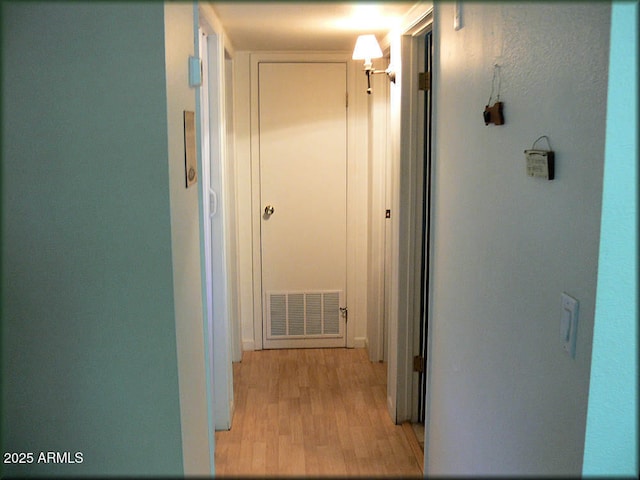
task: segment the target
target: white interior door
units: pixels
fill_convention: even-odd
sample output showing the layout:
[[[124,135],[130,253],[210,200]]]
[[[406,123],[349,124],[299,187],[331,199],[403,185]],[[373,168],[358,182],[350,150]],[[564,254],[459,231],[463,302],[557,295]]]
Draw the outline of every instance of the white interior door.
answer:
[[[263,348],[337,347],[346,345],[346,316],[340,308],[346,308],[346,239],[347,225],[346,204],[347,182],[346,63],[289,63],[263,62],[259,65],[259,105],[262,287],[263,295]]]

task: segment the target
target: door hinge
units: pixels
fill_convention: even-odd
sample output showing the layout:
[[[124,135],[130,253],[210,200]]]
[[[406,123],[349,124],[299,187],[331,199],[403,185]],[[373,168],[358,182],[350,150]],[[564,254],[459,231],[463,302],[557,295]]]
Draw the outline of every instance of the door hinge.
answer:
[[[418,89],[421,91],[425,91],[430,90],[431,86],[431,76],[430,72],[421,72],[419,73],[418,74]]]
[[[346,307],[339,307],[340,312],[343,317],[345,318],[345,322],[349,321],[348,320],[348,308]]]
[[[413,361],[413,371],[421,373],[425,371],[425,364],[424,357],[417,355],[419,356],[414,356]]]
[[[345,107],[348,108],[348,92],[346,92],[345,95]]]

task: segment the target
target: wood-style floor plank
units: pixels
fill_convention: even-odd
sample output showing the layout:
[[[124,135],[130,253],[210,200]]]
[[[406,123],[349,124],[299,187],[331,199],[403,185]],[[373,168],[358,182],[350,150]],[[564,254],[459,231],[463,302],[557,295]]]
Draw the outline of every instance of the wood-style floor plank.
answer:
[[[414,457],[401,426],[393,424],[386,410],[386,365],[371,363],[364,349],[300,349],[296,350],[267,350],[244,353],[242,362],[233,365],[235,413],[230,431],[216,432],[215,460],[216,476],[314,476],[421,477],[422,473]]]

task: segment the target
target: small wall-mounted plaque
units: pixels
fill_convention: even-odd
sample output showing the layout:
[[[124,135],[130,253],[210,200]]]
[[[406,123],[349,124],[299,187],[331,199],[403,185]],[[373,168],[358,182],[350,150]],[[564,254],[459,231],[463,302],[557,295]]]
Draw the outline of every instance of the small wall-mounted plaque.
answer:
[[[524,151],[526,162],[526,171],[528,176],[542,178],[549,180],[553,180],[555,175],[555,157],[554,152],[551,148],[549,138],[545,135],[538,138],[533,144],[531,149]],[[548,150],[539,149],[535,149],[536,143],[543,138],[547,140],[548,146]]]
[[[536,150],[525,150],[526,164],[526,171],[528,176],[542,178],[549,180],[554,180],[554,151]]]
[[[185,169],[186,189],[197,182],[197,166],[195,120],[195,113],[192,111],[184,111],[184,132],[185,154]]]
[[[497,102],[492,106],[486,105],[483,114],[485,125],[490,125],[488,124],[493,123],[496,125],[504,125],[503,102]]]

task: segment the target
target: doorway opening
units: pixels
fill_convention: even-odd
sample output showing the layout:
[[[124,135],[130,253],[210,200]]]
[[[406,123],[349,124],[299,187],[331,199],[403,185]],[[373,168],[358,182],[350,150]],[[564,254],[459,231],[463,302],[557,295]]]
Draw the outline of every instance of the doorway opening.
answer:
[[[424,98],[422,115],[423,119],[423,191],[422,202],[423,206],[422,225],[422,249],[420,302],[419,355],[423,363],[427,357],[429,316],[428,311],[430,287],[431,221],[432,166],[431,139],[432,99],[430,85],[424,90]],[[418,411],[416,420],[424,425],[426,409],[427,369],[422,365],[419,374]],[[428,31],[420,43],[420,48],[424,62],[423,72],[427,73],[426,77],[431,84],[432,62],[432,32]]]
[[[379,325],[379,337],[377,342],[378,354],[382,358],[389,361],[390,370],[389,375],[393,369],[395,376],[391,382],[388,376],[387,408],[391,416],[394,421],[403,420],[410,418],[417,423],[423,423],[428,416],[427,394],[426,393],[428,381],[427,372],[422,373],[416,381],[417,387],[413,387],[414,380],[412,378],[417,376],[412,374],[410,368],[407,371],[409,379],[405,380],[405,364],[406,366],[405,358],[410,356],[412,351],[413,345],[404,338],[401,339],[397,336],[404,336],[408,326],[412,321],[406,322],[403,316],[402,321],[402,332],[390,333],[392,329],[396,329],[400,328],[397,324],[387,327],[386,323]],[[233,330],[238,335],[246,330],[247,343],[251,343],[247,350],[260,350],[266,347],[263,342],[264,337],[263,322],[263,304],[267,304],[266,297],[261,293],[264,291],[260,272],[262,268],[262,260],[260,251],[256,254],[256,245],[259,250],[261,246],[261,241],[256,242],[254,241],[251,248],[253,248],[252,265],[253,267],[250,281],[245,280],[243,284],[244,289],[250,283],[253,288],[253,292],[260,292],[252,298],[253,300],[251,311],[247,308],[243,314],[252,320],[251,324],[245,320],[245,324],[240,328],[236,316],[234,323],[225,325],[226,333],[217,335],[218,331],[215,332],[214,339],[227,342],[222,348],[215,347],[211,350],[217,355],[213,366],[219,368],[225,369],[225,371],[219,374],[218,379],[225,375],[227,380],[223,382],[223,389],[228,394],[223,401],[221,407],[229,410],[229,428],[230,426],[234,398],[233,395],[233,378],[231,362],[231,354],[236,348],[239,339],[233,340]],[[430,209],[429,199],[431,194],[418,189],[417,191],[412,190],[412,201],[420,204],[420,210],[416,211],[417,215],[408,220],[413,223],[411,236],[417,240],[411,248],[415,248],[413,257],[418,263],[411,262],[407,268],[412,268],[416,265],[417,275],[413,275],[414,281],[410,282],[414,285],[411,301],[415,301],[416,304],[420,303],[420,318],[422,322],[420,326],[411,328],[411,340],[415,338],[419,339],[419,344],[416,348],[418,354],[422,354],[426,360],[428,357],[428,312],[429,308],[428,295],[430,288],[428,281],[428,259],[423,258],[429,251],[429,246],[425,245],[430,235],[428,216],[426,221],[422,212]],[[237,114],[242,117],[238,124],[243,132],[238,132],[241,139],[246,129],[248,133],[245,141],[247,148],[239,141],[238,148],[243,148],[243,152],[249,150],[249,156],[253,156],[255,152],[260,152],[260,141],[254,133],[258,130],[258,126],[260,119],[251,109],[251,105],[258,104],[258,99],[254,97],[259,93],[258,85],[253,83],[254,76],[251,70],[258,67],[258,63],[253,60],[259,55],[242,52],[235,52],[239,59],[237,64],[241,69],[247,73],[246,80],[234,85],[238,87],[241,96],[246,89],[248,95],[247,104],[245,110],[248,112],[243,112],[242,104],[236,110]],[[276,219],[278,215],[282,210],[278,209],[278,205],[273,205],[266,203],[266,199],[260,197],[260,187],[255,188],[255,184],[261,175],[259,162],[256,162],[252,159],[249,169],[251,175],[247,177],[252,188],[248,188],[244,184],[244,190],[240,194],[245,195],[250,194],[252,204],[250,209],[255,217],[251,219],[252,230],[250,234],[254,239],[257,234],[262,228],[262,214],[267,206],[271,205],[272,209],[269,215],[273,215],[272,219]],[[359,270],[357,267],[364,263],[366,269],[366,260],[362,262],[362,254],[357,261],[356,242],[347,240],[347,245],[348,257],[350,254],[351,259],[347,258],[347,262],[350,267],[357,266],[354,268],[350,268],[350,274],[348,274],[346,291],[348,291],[350,296],[350,303],[355,298],[363,299],[362,302],[365,303],[367,298],[366,293],[362,296],[363,285],[367,282],[362,282],[362,278],[357,278],[356,274]],[[358,233],[358,223],[363,216],[361,214],[363,209],[366,216],[367,203],[360,200],[356,202],[347,200],[349,210],[348,215],[354,221],[349,223],[349,231],[353,236],[355,231],[360,238],[365,234],[366,222],[364,222]],[[355,329],[350,326],[345,329],[346,341],[347,347],[364,347],[367,340],[365,336],[368,332],[362,333],[362,327],[357,333],[364,336],[354,338],[354,333]],[[423,164],[421,169],[415,170],[420,180],[415,183],[427,184],[430,180],[430,174],[431,168],[430,163],[427,165]],[[367,133],[362,131],[367,128],[366,123],[362,122],[363,126],[361,130],[356,129],[352,135],[349,135],[349,144],[347,148],[351,151],[354,147],[355,139],[364,137],[358,133]],[[349,67],[349,71],[348,90],[354,90],[354,87],[362,80],[361,75],[352,75],[351,70],[356,70],[356,67]],[[381,304],[380,309],[385,311],[388,309],[391,302],[387,301],[387,296],[388,292],[383,289],[381,295],[378,299]],[[388,129],[391,135],[395,136],[398,132],[394,123],[389,119],[383,123],[386,131]],[[423,107],[422,121],[426,122],[430,117],[430,102],[425,101]],[[366,184],[366,175],[356,171],[357,174],[352,175],[350,170],[348,177],[350,182],[354,179],[363,179]],[[216,44],[215,49],[220,59],[224,58],[230,62],[230,57]],[[362,187],[361,185],[356,188],[347,188],[347,192],[348,198],[352,200],[357,197],[355,192]],[[423,32],[421,37],[418,33],[409,35],[413,37],[412,41],[425,43],[426,36]],[[324,60],[339,61],[344,61],[344,55],[337,59],[335,55],[321,54],[325,56]],[[425,143],[429,142],[429,146],[423,145],[425,152],[430,152],[430,121],[429,123],[429,135],[421,140]],[[384,245],[388,244],[384,239],[387,233],[384,227],[393,223],[388,220],[382,220],[383,236]],[[395,147],[394,142],[391,141],[384,145],[380,151],[387,152]],[[397,348],[392,351],[390,346],[393,343],[399,343],[401,340],[403,344],[399,353]],[[380,107],[384,112],[391,112],[391,108],[388,104]],[[397,211],[389,211],[394,214],[385,218],[396,220]],[[350,304],[350,314],[352,307],[357,313],[357,301]],[[216,380],[216,399],[220,398],[220,391]],[[413,390],[423,392],[419,395],[415,395],[407,392]],[[351,126],[360,122],[355,122],[349,117],[348,121]],[[389,195],[391,188],[386,187],[384,191],[385,195]],[[415,416],[412,412],[412,404],[416,403]],[[350,101],[351,104],[358,101],[354,95]],[[427,60],[426,53],[422,57],[423,65]],[[215,205],[215,198],[208,204],[220,207],[220,205]],[[381,277],[387,277],[387,272],[381,271]],[[396,402],[396,395],[402,397],[400,402]],[[417,306],[412,305],[413,312],[418,311]],[[423,440],[424,433],[418,435],[419,440]],[[310,55],[305,55],[303,60],[308,61]],[[216,88],[226,91],[221,84]],[[396,415],[397,410],[401,408],[401,415]],[[215,87],[209,87],[210,92],[215,91]],[[388,264],[394,262],[384,262],[383,269]],[[225,118],[224,114],[219,116],[224,122]],[[291,302],[287,300],[286,304],[288,309]],[[394,116],[400,114],[393,109]],[[390,162],[386,166],[387,169],[391,169]],[[350,165],[346,169],[358,168]],[[381,94],[382,88],[375,90]],[[380,142],[386,137],[380,136]],[[243,209],[238,207],[238,211],[241,213]],[[396,269],[389,273],[391,277]],[[219,355],[225,356],[219,361]],[[362,310],[367,311],[366,304]],[[388,393],[391,390],[395,390],[393,394]],[[421,219],[422,217],[422,230],[420,227]],[[361,294],[353,294],[358,290]],[[219,42],[224,42],[221,36]],[[355,81],[356,76],[361,80]],[[263,57],[267,54],[258,54]],[[242,124],[244,119],[247,125]],[[261,215],[255,215],[257,211]],[[216,402],[216,408],[220,408]],[[357,211],[355,205],[359,206]],[[390,365],[393,359],[394,364]],[[427,38],[431,38],[429,33]],[[231,82],[227,87],[231,87]],[[219,144],[216,148],[221,148]],[[394,201],[394,206],[398,206]],[[235,279],[228,277],[232,281]],[[227,315],[228,319],[232,315]],[[290,57],[286,60],[291,61]],[[225,402],[228,398],[229,403]],[[430,46],[427,50],[430,52]],[[349,106],[350,111],[353,108]],[[367,288],[365,284],[364,291]],[[214,126],[211,131],[215,130]],[[409,396],[412,397],[407,401]],[[221,103],[224,103],[224,98]]]
[[[294,61],[283,58],[279,61],[257,61],[258,89],[257,110],[259,145],[258,149],[260,205],[252,214],[260,217],[260,248],[263,310],[262,315],[263,349],[346,347],[347,219],[347,106],[345,100],[347,88],[347,62]]]
[[[245,85],[245,121],[249,141],[251,210],[245,221],[251,221],[253,323],[251,350],[279,348],[364,347],[364,337],[354,339],[355,331],[350,320],[358,315],[366,295],[366,286],[355,274],[363,269],[363,257],[357,255],[357,243],[366,224],[362,219],[363,203],[360,198],[366,176],[359,175],[356,150],[362,138],[357,129],[353,102],[348,102],[347,92],[354,90],[355,67],[345,53],[283,53],[258,52],[248,54],[245,63],[248,80]]]

